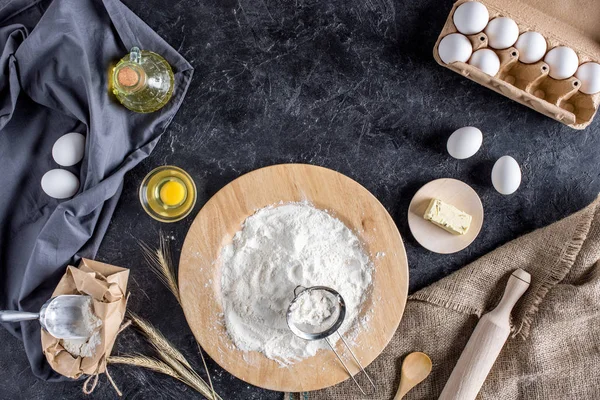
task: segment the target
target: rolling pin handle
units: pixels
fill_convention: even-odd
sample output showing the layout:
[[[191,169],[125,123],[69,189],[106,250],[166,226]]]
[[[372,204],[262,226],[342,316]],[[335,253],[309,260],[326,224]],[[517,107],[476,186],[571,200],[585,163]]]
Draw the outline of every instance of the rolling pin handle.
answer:
[[[488,313],[482,316],[470,337],[438,400],[475,400],[485,380],[510,334],[510,314],[516,303],[530,286],[531,275],[522,269],[517,269],[510,276],[502,298],[498,306]]]
[[[522,269],[518,269],[513,272],[509,278],[502,298],[499,304],[492,312],[509,318],[510,313],[517,302],[529,287],[531,278],[530,274]]]

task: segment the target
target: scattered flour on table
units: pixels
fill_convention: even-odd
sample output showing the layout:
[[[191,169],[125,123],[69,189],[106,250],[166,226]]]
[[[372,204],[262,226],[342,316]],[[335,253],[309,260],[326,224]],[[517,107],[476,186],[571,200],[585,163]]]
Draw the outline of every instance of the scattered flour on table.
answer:
[[[61,343],[67,352],[76,357],[92,357],[96,348],[101,343],[100,330],[99,328],[102,324],[102,320],[95,315],[93,310],[92,299],[88,298],[85,305],[83,307],[83,316],[87,330],[89,334],[89,339],[62,339]]]
[[[328,286],[339,292],[346,304],[346,317],[338,332],[343,335],[355,325],[359,330],[363,324],[356,324],[361,307],[371,283],[372,264],[357,236],[340,221],[323,211],[304,203],[293,203],[261,209],[246,219],[240,231],[235,234],[232,243],[221,250],[222,274],[221,286],[225,325],[229,335],[238,349],[245,351],[259,351],[269,358],[284,364],[290,364],[314,355],[319,349],[328,347],[325,341],[307,341],[296,336],[289,329],[286,319],[287,310],[294,296],[293,291],[299,285],[306,287],[317,286]],[[329,311],[326,303],[313,310],[302,310],[302,318],[318,322]],[[330,338],[337,341],[337,335]]]

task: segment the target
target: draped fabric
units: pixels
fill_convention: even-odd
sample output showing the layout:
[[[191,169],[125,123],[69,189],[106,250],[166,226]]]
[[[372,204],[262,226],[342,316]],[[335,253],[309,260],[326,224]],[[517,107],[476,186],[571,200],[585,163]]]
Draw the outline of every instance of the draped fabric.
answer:
[[[37,311],[50,296],[68,264],[81,257],[93,258],[105,233],[122,190],[124,174],[149,155],[181,105],[193,73],[189,63],[118,0],[12,0],[0,5],[0,195],[0,309]],[[173,67],[175,74],[175,88],[172,100],[162,109],[152,114],[136,114],[119,105],[107,91],[107,75],[110,65],[124,56],[133,45],[163,55]],[[59,167],[52,158],[52,146],[59,137],[74,130],[86,136],[85,156],[80,164],[65,168],[80,178],[79,192],[72,199],[58,200],[48,196],[41,190],[40,181],[45,172]],[[14,335],[22,339],[34,374],[46,380],[62,379],[47,364],[41,350],[39,322],[30,322],[3,325]]]

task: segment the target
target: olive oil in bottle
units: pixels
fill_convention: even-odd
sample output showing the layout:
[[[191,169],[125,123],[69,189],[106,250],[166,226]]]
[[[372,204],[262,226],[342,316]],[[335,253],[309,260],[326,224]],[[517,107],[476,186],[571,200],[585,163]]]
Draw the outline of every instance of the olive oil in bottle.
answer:
[[[133,47],[130,53],[118,62],[109,75],[110,89],[119,101],[130,110],[141,113],[147,113],[156,111],[166,105],[173,93],[174,83],[174,75],[171,67],[165,59],[156,53]]]
[[[173,166],[163,166],[155,169],[146,176],[141,184],[139,193],[140,201],[145,211],[153,218],[162,222],[175,222],[181,220],[190,213],[194,206],[196,201],[196,187],[190,175],[180,168]]]

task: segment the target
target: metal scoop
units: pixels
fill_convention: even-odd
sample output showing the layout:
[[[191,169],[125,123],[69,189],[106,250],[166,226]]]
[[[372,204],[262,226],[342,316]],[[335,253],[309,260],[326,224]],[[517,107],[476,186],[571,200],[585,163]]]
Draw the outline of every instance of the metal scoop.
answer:
[[[331,349],[335,354],[348,374],[363,394],[366,395],[364,390],[352,374],[344,361],[334,347],[329,338],[332,334],[337,333],[354,360],[369,381],[374,390],[376,391],[376,386],[359,361],[344,338],[338,331],[344,320],[346,313],[346,306],[342,297],[338,292],[331,288],[323,286],[315,286],[307,288],[298,285],[294,290],[294,298],[288,308],[286,317],[289,328],[296,336],[306,340],[316,340],[325,339]],[[294,320],[293,315],[295,306],[304,296],[308,296],[317,291],[333,305],[330,315],[323,319],[321,323],[317,326],[307,323],[300,323]]]
[[[39,313],[16,311],[0,311],[0,322],[16,322],[39,319],[41,327],[54,337],[60,339],[87,339],[91,334],[90,329],[87,325],[83,314],[86,307],[90,307],[90,296],[84,295],[59,295],[48,300],[42,307]]]

